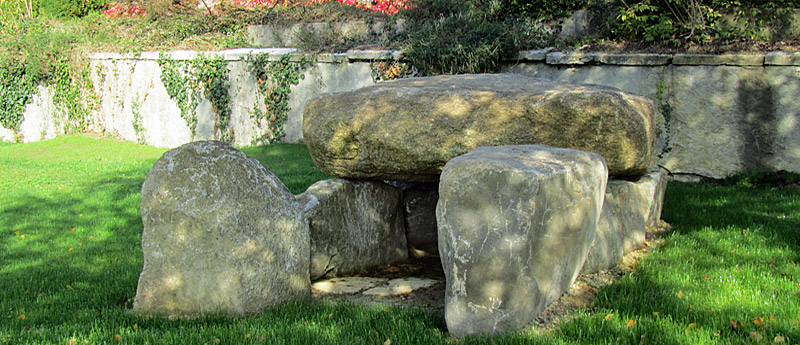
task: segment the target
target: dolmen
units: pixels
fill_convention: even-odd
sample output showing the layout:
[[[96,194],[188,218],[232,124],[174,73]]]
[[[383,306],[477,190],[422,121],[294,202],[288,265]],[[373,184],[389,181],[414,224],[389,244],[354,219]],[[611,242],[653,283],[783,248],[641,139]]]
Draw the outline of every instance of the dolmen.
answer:
[[[406,79],[387,82],[353,91],[325,95],[309,101],[305,106],[303,124],[304,138],[319,169],[341,179],[387,181],[403,190],[408,249],[425,248],[428,253],[439,255],[446,274],[445,319],[451,335],[489,334],[527,327],[540,311],[566,291],[579,273],[590,273],[620,265],[624,254],[638,248],[645,241],[645,228],[658,221],[666,177],[657,170],[653,153],[656,140],[656,107],[651,99],[607,87],[561,83],[512,74],[479,74]],[[423,219],[435,219],[433,226],[419,222]],[[418,191],[439,187],[425,195]],[[432,250],[431,237],[437,240]]]
[[[354,91],[322,95],[306,103],[303,122],[304,139],[317,166],[337,178],[319,182],[293,197],[268,168],[221,142],[196,142],[170,151],[157,161],[142,187],[143,247],[145,262],[133,308],[139,312],[189,316],[216,313],[247,316],[277,304],[309,298],[309,282],[327,275],[353,273],[373,266],[402,262],[410,256],[439,255],[446,277],[445,320],[450,334],[457,336],[498,333],[528,327],[540,311],[564,293],[580,273],[591,273],[619,265],[624,254],[638,248],[645,241],[645,228],[658,222],[667,176],[657,171],[653,153],[657,134],[655,105],[650,99],[607,87],[560,83],[511,74],[481,74],[405,79],[381,83]]]

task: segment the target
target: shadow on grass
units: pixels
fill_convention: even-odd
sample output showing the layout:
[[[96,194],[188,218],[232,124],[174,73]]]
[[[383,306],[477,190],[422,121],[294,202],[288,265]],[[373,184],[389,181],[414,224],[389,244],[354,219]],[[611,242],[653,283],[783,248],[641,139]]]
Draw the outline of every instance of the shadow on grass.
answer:
[[[785,339],[795,343],[800,337],[800,329],[796,312],[800,307],[797,296],[800,258],[800,189],[773,189],[677,183],[669,184],[665,201],[663,218],[673,226],[674,233],[666,238],[662,247],[635,267],[634,273],[598,292],[598,313],[573,320],[559,331],[559,336],[581,339],[586,342],[635,344],[646,343],[676,344],[713,342],[737,344]]]

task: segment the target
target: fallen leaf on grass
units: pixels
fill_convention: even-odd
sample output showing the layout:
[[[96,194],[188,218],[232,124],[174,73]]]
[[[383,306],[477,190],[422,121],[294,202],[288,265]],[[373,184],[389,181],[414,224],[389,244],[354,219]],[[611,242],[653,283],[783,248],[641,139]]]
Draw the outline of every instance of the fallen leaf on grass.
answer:
[[[785,341],[785,337],[779,335],[774,338],[774,342],[777,343],[784,343]]]
[[[21,314],[20,317],[21,320],[24,320],[26,316],[23,314]]]
[[[387,339],[384,343],[384,345],[391,345],[391,343],[392,343],[390,339]]]
[[[750,332],[749,335],[752,340],[756,342],[763,340],[763,336],[759,333],[754,331],[755,332]]]
[[[738,321],[732,321],[730,322],[733,330],[736,331],[738,331],[743,325],[743,323],[742,322],[737,320]]]
[[[690,323],[685,331],[687,334],[694,330],[695,327],[696,329],[696,324],[694,323]]]
[[[635,322],[634,320],[629,320],[625,323],[626,327],[630,328],[630,327],[634,326]]]
[[[605,316],[605,320],[608,320],[614,317],[614,315],[615,314],[611,313]]]
[[[677,295],[679,299],[682,299],[684,296],[685,295],[682,290],[680,290]]]
[[[758,317],[758,318],[753,319],[753,323],[759,328],[763,328],[764,326],[764,320],[762,317]]]
[[[114,342],[119,343],[121,340],[121,336],[120,334],[116,334],[112,337],[114,338]]]

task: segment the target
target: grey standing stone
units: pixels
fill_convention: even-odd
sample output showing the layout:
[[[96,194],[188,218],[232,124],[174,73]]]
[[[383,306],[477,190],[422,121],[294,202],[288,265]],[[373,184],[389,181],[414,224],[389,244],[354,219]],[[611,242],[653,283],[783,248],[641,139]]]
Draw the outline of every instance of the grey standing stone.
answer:
[[[403,213],[409,252],[409,256],[415,257],[438,256],[438,234],[435,210],[438,200],[438,183],[423,183],[413,182],[391,181],[390,184],[400,189],[403,195]]]
[[[624,255],[639,248],[646,240],[646,227],[655,226],[660,217],[664,194],[668,180],[666,175],[660,172],[655,172],[643,176],[633,181],[621,179],[609,179],[605,195],[602,212],[598,225],[596,235],[581,273],[587,274],[596,272],[616,266],[621,263]]]
[[[207,141],[187,144],[167,152],[153,165],[141,189],[141,210],[144,227],[142,238],[144,265],[138,284],[134,307],[136,312],[186,316],[196,316],[221,312],[236,316],[245,316],[261,312],[265,308],[310,297],[309,262],[309,231],[301,209],[294,197],[275,174],[256,160],[221,142]]]
[[[439,188],[440,197],[436,212],[439,229],[439,250],[446,277],[445,318],[449,332],[455,336],[496,333],[528,327],[536,315],[568,289],[584,263],[600,216],[607,177],[607,167],[602,157],[593,153],[535,145],[482,147],[448,162],[442,173]]]
[[[311,279],[317,279],[329,273],[341,273],[354,272],[371,267],[405,261],[408,257],[401,205],[400,190],[381,182],[332,179],[318,182],[308,188],[306,192],[297,196],[310,223],[311,239]]]

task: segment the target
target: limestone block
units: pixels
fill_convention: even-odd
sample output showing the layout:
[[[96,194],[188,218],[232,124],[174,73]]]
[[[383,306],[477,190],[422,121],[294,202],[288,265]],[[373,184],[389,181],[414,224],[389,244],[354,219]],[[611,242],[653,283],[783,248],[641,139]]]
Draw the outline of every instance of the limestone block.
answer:
[[[341,273],[354,272],[371,267],[405,261],[408,257],[402,212],[400,190],[381,182],[332,179],[318,182],[309,187],[307,191],[297,197],[309,221],[311,234],[311,279],[317,279],[329,273]]]
[[[765,58],[765,65],[788,66],[795,66],[800,65],[800,53],[794,52],[787,52],[776,51],[772,52],[766,53]]]
[[[598,54],[598,62],[602,64],[617,65],[648,66],[658,66],[667,65],[672,61],[672,54],[649,54],[645,53],[641,54],[616,54],[611,53],[607,54]]]
[[[482,147],[448,162],[443,171],[439,187],[440,198],[437,207],[437,219],[439,226],[439,248],[446,277],[445,318],[449,332],[456,336],[494,333],[527,327],[540,311],[564,293],[577,276],[586,258],[600,215],[607,178],[607,169],[603,158],[593,153],[535,145]]]
[[[659,171],[642,176],[634,181],[610,178],[608,182],[602,210],[595,237],[585,264],[582,270],[584,274],[592,273],[614,267],[621,263],[624,255],[639,248],[646,240],[646,227],[655,226],[660,217],[664,193],[666,188],[668,177]]]
[[[304,137],[315,162],[325,173],[344,178],[436,182],[446,162],[479,146],[533,144],[540,144],[596,152],[605,158],[612,175],[638,175],[648,170],[655,136],[653,101],[612,88],[590,85],[576,85],[536,79],[521,75],[505,74],[478,74],[403,79],[385,82],[357,90],[326,95],[310,100],[305,106],[303,122]]]
[[[539,49],[524,51],[519,51],[518,59],[526,61],[542,62],[546,60],[546,55],[554,49],[550,47],[548,48]]]
[[[581,65],[597,61],[600,56],[596,53],[568,52],[551,52],[546,55],[546,63],[556,65]]]
[[[144,227],[142,238],[144,267],[139,279],[134,308],[136,312],[188,316],[223,312],[236,317],[260,313],[265,308],[310,297],[309,262],[309,232],[299,204],[274,173],[254,159],[223,143],[208,141],[190,143],[167,152],[154,164],[143,185],[141,195],[141,210]]]
[[[688,54],[679,53],[674,55],[672,63],[676,65],[699,65],[708,66],[721,65],[744,66],[760,66],[764,64],[765,56],[761,54]]]

